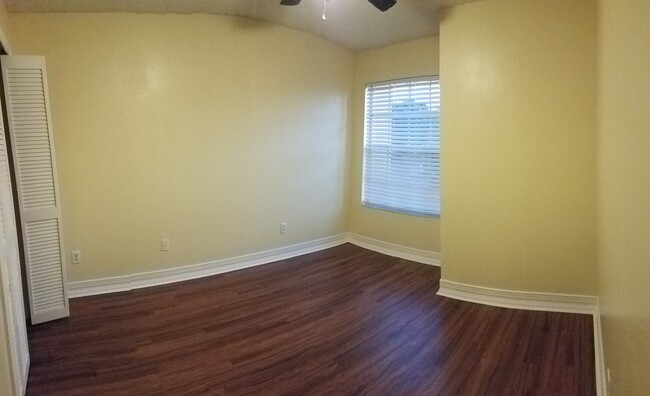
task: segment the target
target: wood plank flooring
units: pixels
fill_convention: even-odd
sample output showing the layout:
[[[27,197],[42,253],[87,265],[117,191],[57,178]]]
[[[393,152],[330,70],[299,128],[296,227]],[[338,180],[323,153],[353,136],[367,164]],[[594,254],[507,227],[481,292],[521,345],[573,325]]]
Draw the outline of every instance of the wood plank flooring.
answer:
[[[591,316],[514,310],[465,303],[437,296],[440,268],[405,261],[346,244],[331,249],[254,268],[176,284],[127,292],[71,300],[71,318],[29,327],[31,363],[27,395],[467,395],[595,395],[592,321]]]

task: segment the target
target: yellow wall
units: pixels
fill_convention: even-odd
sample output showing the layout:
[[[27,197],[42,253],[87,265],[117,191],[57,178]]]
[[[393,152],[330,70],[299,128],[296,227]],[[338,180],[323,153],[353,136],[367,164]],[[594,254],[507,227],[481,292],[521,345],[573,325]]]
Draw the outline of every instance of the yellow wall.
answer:
[[[438,37],[431,37],[402,43],[378,49],[365,51],[357,53],[356,60],[353,98],[354,102],[353,125],[351,131],[351,150],[349,216],[349,228],[351,232],[383,241],[400,245],[429,251],[440,252],[440,220],[436,219],[399,214],[361,206],[361,190],[363,151],[365,84],[374,82],[409,77],[438,74]]]
[[[646,0],[600,0],[599,48],[598,171],[598,213],[599,285],[606,365],[610,368],[612,381],[610,387],[611,395],[647,395],[650,388],[650,172],[650,3]]]
[[[513,290],[583,294],[596,294],[595,167],[596,8],[595,0],[487,0],[450,8],[442,18],[440,33],[440,64],[442,104],[442,279],[473,285]]]
[[[70,14],[12,14],[14,53],[46,55],[60,185],[66,257],[73,249],[82,251],[82,265],[68,265],[68,280],[75,281],[130,274],[204,262],[251,253],[334,235],[346,231],[347,120],[354,61],[352,53],[314,36],[272,24],[241,18],[200,15]],[[171,250],[166,253],[160,251],[161,238],[171,238]],[[288,221],[289,233],[279,234],[280,221]]]

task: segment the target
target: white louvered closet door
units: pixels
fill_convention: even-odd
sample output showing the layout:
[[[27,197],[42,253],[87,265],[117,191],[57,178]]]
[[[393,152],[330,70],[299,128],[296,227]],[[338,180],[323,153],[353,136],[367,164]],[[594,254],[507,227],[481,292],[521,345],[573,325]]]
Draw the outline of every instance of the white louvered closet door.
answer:
[[[6,138],[1,113],[0,116],[0,274],[2,278],[2,289],[4,293],[4,308],[7,320],[6,324],[9,341],[9,354],[12,376],[14,380],[14,393],[18,395],[24,394],[26,387],[29,364],[29,356],[21,274],[18,243],[9,166],[9,162],[6,144]]]
[[[69,316],[65,267],[63,261],[63,248],[58,186],[50,110],[44,57],[36,56],[2,56],[1,60],[9,129],[12,149],[24,249],[31,320],[35,324]]]

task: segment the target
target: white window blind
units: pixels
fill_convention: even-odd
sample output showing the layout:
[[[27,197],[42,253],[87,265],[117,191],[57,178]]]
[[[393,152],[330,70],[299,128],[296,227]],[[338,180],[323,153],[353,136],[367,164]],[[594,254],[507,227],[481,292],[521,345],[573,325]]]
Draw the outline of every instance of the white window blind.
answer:
[[[364,154],[363,171],[362,204],[369,207],[422,216],[440,216],[440,94],[439,81],[437,77],[430,76],[369,84],[366,89]]]

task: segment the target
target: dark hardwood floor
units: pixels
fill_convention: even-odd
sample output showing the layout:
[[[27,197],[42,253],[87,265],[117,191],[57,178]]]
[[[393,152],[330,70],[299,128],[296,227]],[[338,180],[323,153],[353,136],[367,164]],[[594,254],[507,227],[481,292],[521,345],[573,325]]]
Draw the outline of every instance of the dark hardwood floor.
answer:
[[[36,395],[394,395],[595,395],[592,318],[584,315],[511,310],[461,302],[437,296],[440,269],[399,259],[347,245],[250,269],[154,288],[71,300],[71,317],[29,328],[31,363],[27,394]]]

